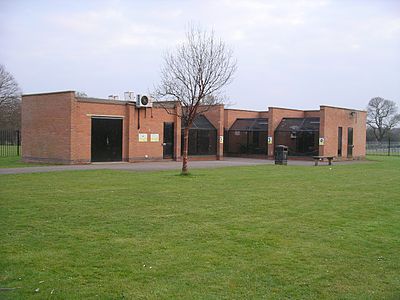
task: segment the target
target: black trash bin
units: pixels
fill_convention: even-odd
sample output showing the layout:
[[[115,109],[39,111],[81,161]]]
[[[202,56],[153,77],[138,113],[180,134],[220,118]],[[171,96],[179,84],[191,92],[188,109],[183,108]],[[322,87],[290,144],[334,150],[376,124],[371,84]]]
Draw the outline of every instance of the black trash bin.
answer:
[[[288,151],[288,147],[284,145],[277,145],[275,149],[275,164],[282,165],[287,165]]]

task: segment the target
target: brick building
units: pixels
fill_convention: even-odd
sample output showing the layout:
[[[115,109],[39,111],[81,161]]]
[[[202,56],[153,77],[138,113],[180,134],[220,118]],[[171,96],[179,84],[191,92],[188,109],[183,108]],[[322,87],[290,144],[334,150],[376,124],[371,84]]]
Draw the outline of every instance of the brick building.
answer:
[[[169,159],[180,160],[181,156],[183,126],[179,118],[169,113],[156,102],[151,108],[138,108],[134,102],[128,101],[79,97],[72,91],[24,95],[22,96],[22,156],[24,161],[35,162],[50,162],[70,164],[89,163],[99,161],[136,161]],[[220,105],[214,107],[196,119],[189,135],[189,156],[193,159],[221,159],[225,156],[273,157],[275,145],[282,144],[289,146],[289,157],[298,158],[305,158],[315,155],[330,155],[340,159],[361,159],[365,157],[366,135],[366,112],[357,110],[325,106],[321,106],[319,110],[300,110],[271,107],[266,111],[258,111],[227,109]],[[169,103],[176,110],[175,103]]]

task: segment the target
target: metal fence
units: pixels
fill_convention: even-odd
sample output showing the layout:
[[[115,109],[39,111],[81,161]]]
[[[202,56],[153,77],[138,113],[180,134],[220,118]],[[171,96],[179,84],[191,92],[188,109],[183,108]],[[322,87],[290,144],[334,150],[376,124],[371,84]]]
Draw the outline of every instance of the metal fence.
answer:
[[[0,130],[0,157],[19,156],[20,154],[21,143],[21,139],[20,137],[21,135],[19,130]]]
[[[367,142],[366,151],[367,155],[375,155],[394,156],[400,156],[400,142]]]

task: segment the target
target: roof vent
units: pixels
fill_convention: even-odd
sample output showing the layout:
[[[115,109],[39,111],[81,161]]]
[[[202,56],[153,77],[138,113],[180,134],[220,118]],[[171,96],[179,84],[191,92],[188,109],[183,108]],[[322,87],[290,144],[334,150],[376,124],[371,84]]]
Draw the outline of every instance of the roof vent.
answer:
[[[124,92],[124,100],[127,101],[135,101],[134,94],[134,92],[130,91],[126,91],[128,92]]]

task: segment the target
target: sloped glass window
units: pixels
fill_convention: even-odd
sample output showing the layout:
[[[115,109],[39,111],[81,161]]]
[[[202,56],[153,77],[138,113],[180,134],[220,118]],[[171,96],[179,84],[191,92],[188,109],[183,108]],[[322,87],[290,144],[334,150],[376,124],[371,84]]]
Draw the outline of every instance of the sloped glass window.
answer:
[[[318,155],[319,151],[318,141],[319,137],[320,118],[283,118],[278,126],[275,131],[275,145],[284,145],[288,147],[288,156],[313,156]]]
[[[192,156],[201,155],[216,155],[217,151],[217,130],[207,118],[203,115],[198,115],[195,119],[189,131],[189,140],[188,155]],[[182,129],[181,142],[181,150],[183,154],[183,145],[184,141],[183,137],[185,125]]]
[[[234,122],[230,128],[225,134],[225,152],[229,155],[235,156],[254,155],[267,155],[267,144],[268,122],[268,118],[239,118]]]

